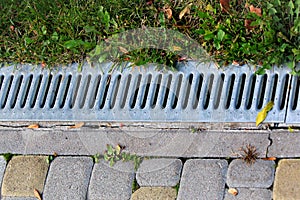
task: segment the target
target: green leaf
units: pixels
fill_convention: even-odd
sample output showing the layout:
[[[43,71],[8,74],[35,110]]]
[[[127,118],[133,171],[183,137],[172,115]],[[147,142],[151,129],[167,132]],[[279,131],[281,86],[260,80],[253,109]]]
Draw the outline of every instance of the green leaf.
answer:
[[[45,26],[42,26],[41,31],[42,29],[42,34],[45,35],[47,34],[47,30]]]
[[[25,44],[26,46],[34,42],[34,40],[30,39],[32,38],[26,37],[24,38]]]
[[[115,163],[114,159],[112,157],[109,162],[109,163],[112,168]]]
[[[57,41],[59,38],[58,33],[56,32],[54,32],[51,37],[52,40]]]
[[[107,61],[108,54],[106,53],[104,53],[99,57],[98,62],[101,63],[103,63],[106,59]]]
[[[225,35],[225,32],[223,30],[219,30],[217,34],[217,37],[219,41],[222,41]]]
[[[113,147],[111,145],[107,145],[107,153],[108,155],[112,155],[114,152]]]

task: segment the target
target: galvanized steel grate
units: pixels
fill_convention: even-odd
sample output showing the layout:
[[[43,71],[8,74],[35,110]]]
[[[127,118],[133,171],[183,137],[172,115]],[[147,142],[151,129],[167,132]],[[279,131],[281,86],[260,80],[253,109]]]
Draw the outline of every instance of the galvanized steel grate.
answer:
[[[266,122],[285,122],[286,112],[289,122],[293,122],[294,113],[299,117],[299,78],[292,77],[285,68],[276,68],[261,76],[256,76],[251,68],[247,66],[238,67],[232,66],[218,70],[213,64],[207,65],[189,62],[179,66],[177,72],[155,70],[155,66],[145,67],[125,68],[109,72],[112,63],[107,63],[92,67],[86,63],[82,68],[82,72],[78,72],[78,66],[62,67],[51,71],[34,66],[4,67],[0,68],[0,121],[29,121],[33,120],[46,121],[169,121],[196,122],[254,122],[258,112],[270,100],[274,101],[275,105],[268,115]],[[287,104],[291,79],[292,79],[292,96],[289,100],[290,106],[287,110]]]

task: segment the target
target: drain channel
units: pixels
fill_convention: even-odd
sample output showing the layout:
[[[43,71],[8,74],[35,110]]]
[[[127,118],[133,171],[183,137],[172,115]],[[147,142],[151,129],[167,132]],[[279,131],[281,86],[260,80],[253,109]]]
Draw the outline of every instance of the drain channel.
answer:
[[[48,121],[170,121],[195,122],[255,122],[257,113],[270,101],[274,101],[275,106],[269,113],[266,121],[279,123],[288,122],[294,123],[298,121],[300,114],[299,97],[300,81],[299,77],[292,77],[285,68],[276,68],[261,76],[255,75],[253,70],[247,66],[237,67],[231,66],[218,70],[213,65],[190,62],[178,66],[178,71],[157,71],[154,66],[134,69],[124,67],[121,71],[108,72],[113,63],[107,63],[92,67],[86,63],[82,68],[82,72],[78,72],[76,64],[51,70],[44,69],[34,66],[19,66],[1,67],[0,72],[0,121],[25,121],[29,120]],[[291,81],[291,98],[286,98],[289,94],[290,83]],[[286,112],[287,116],[285,121]]]

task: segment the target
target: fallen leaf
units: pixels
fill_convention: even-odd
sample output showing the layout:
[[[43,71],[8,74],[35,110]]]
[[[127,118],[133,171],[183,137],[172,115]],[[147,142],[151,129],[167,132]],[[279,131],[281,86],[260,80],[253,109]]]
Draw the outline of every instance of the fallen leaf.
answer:
[[[235,60],[232,62],[232,65],[239,66],[239,62]]]
[[[78,123],[77,123],[73,126],[69,126],[70,129],[79,128],[81,128],[84,124],[84,122],[80,122]]]
[[[32,124],[30,125],[26,128],[34,129],[38,129],[39,128],[39,124]]]
[[[168,19],[171,19],[172,17],[172,10],[169,8],[165,8],[164,11],[167,16]]]
[[[238,193],[237,189],[233,188],[229,188],[228,191],[228,193],[233,194],[231,195],[236,196]]]
[[[278,158],[274,157],[268,157],[266,158],[262,158],[262,160],[265,160],[274,161]]]
[[[39,191],[35,188],[34,191],[34,195],[38,200],[42,200],[41,196]]]
[[[119,46],[119,49],[122,53],[127,54],[129,53],[128,50],[123,47]]]
[[[268,102],[266,106],[257,114],[256,121],[256,126],[260,125],[265,119],[267,117],[267,113],[273,108],[274,104],[274,103],[275,102],[272,101]]]
[[[252,5],[250,5],[249,10],[250,8],[250,12],[257,14],[258,16],[262,16],[261,12],[262,14],[262,12],[261,8],[257,8]]]
[[[220,0],[220,4],[222,12],[228,12],[230,8],[230,2],[229,4],[230,0]]]
[[[181,11],[179,15],[179,19],[183,19],[182,18],[185,14],[189,14],[190,13],[190,9],[192,5],[192,3],[189,4]]]
[[[53,155],[55,157],[59,156],[58,155],[57,152],[54,152]]]
[[[250,30],[254,28],[254,26],[249,25],[253,22],[251,21],[253,20],[245,19],[244,24],[245,27]]]
[[[177,46],[173,46],[173,51],[181,51],[183,49],[181,47]]]
[[[294,129],[290,126],[288,126],[288,131],[290,132],[294,132]]]

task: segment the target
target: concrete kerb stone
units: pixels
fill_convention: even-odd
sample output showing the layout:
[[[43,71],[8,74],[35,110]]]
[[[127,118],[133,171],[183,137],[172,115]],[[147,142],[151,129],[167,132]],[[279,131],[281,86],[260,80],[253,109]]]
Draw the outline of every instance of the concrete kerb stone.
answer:
[[[163,158],[159,159],[155,159],[143,160],[143,161],[137,171],[136,176],[137,183],[142,187],[145,186],[156,187],[161,186],[168,187],[166,186],[172,187],[178,184],[180,177],[182,167],[182,163],[180,159],[168,159]]]
[[[274,200],[286,200],[284,199],[293,200],[299,200],[300,198],[300,159],[283,159],[279,161],[278,166],[276,170],[276,174],[275,179],[273,190],[273,196]]]
[[[46,160],[48,158],[45,156],[14,156],[9,162],[5,171],[2,186],[2,197],[10,196],[13,197],[34,197],[34,189],[36,189],[40,192],[43,192],[44,184],[46,177],[49,165]]]
[[[227,178],[227,185],[230,187],[237,187],[260,188],[268,188],[272,185],[274,180],[275,166],[275,162],[273,161],[258,160],[253,164],[252,165],[247,163],[240,159],[234,159],[230,164],[228,169]]]
[[[231,194],[226,191],[224,200],[247,200],[245,199],[254,200],[272,200],[272,191],[267,189],[253,188],[236,188],[238,192],[239,193],[235,196]]]
[[[223,200],[225,186],[227,169],[228,165],[226,160],[222,160],[198,159],[192,159],[186,161],[183,168],[183,171],[178,194],[178,200],[193,199],[199,199],[212,200],[210,199],[219,200]]]
[[[124,162],[120,161],[115,163],[112,167],[104,160],[100,160],[100,162],[95,164],[92,173],[88,190],[88,195],[87,200],[103,200],[130,199],[132,192],[132,184],[134,180],[134,174],[135,176],[134,167],[134,162]]]
[[[89,157],[63,157],[63,156],[54,159],[51,163],[50,167],[46,181],[45,186],[43,197],[48,200],[73,199],[83,200],[86,199],[87,191],[93,165],[93,160]]]
[[[300,146],[300,134],[296,132],[292,133],[287,130],[282,130],[280,131],[275,131],[270,133],[270,138],[272,141],[272,145],[269,147],[268,152],[268,157],[286,158],[295,157],[300,157],[300,148],[294,148]]]

